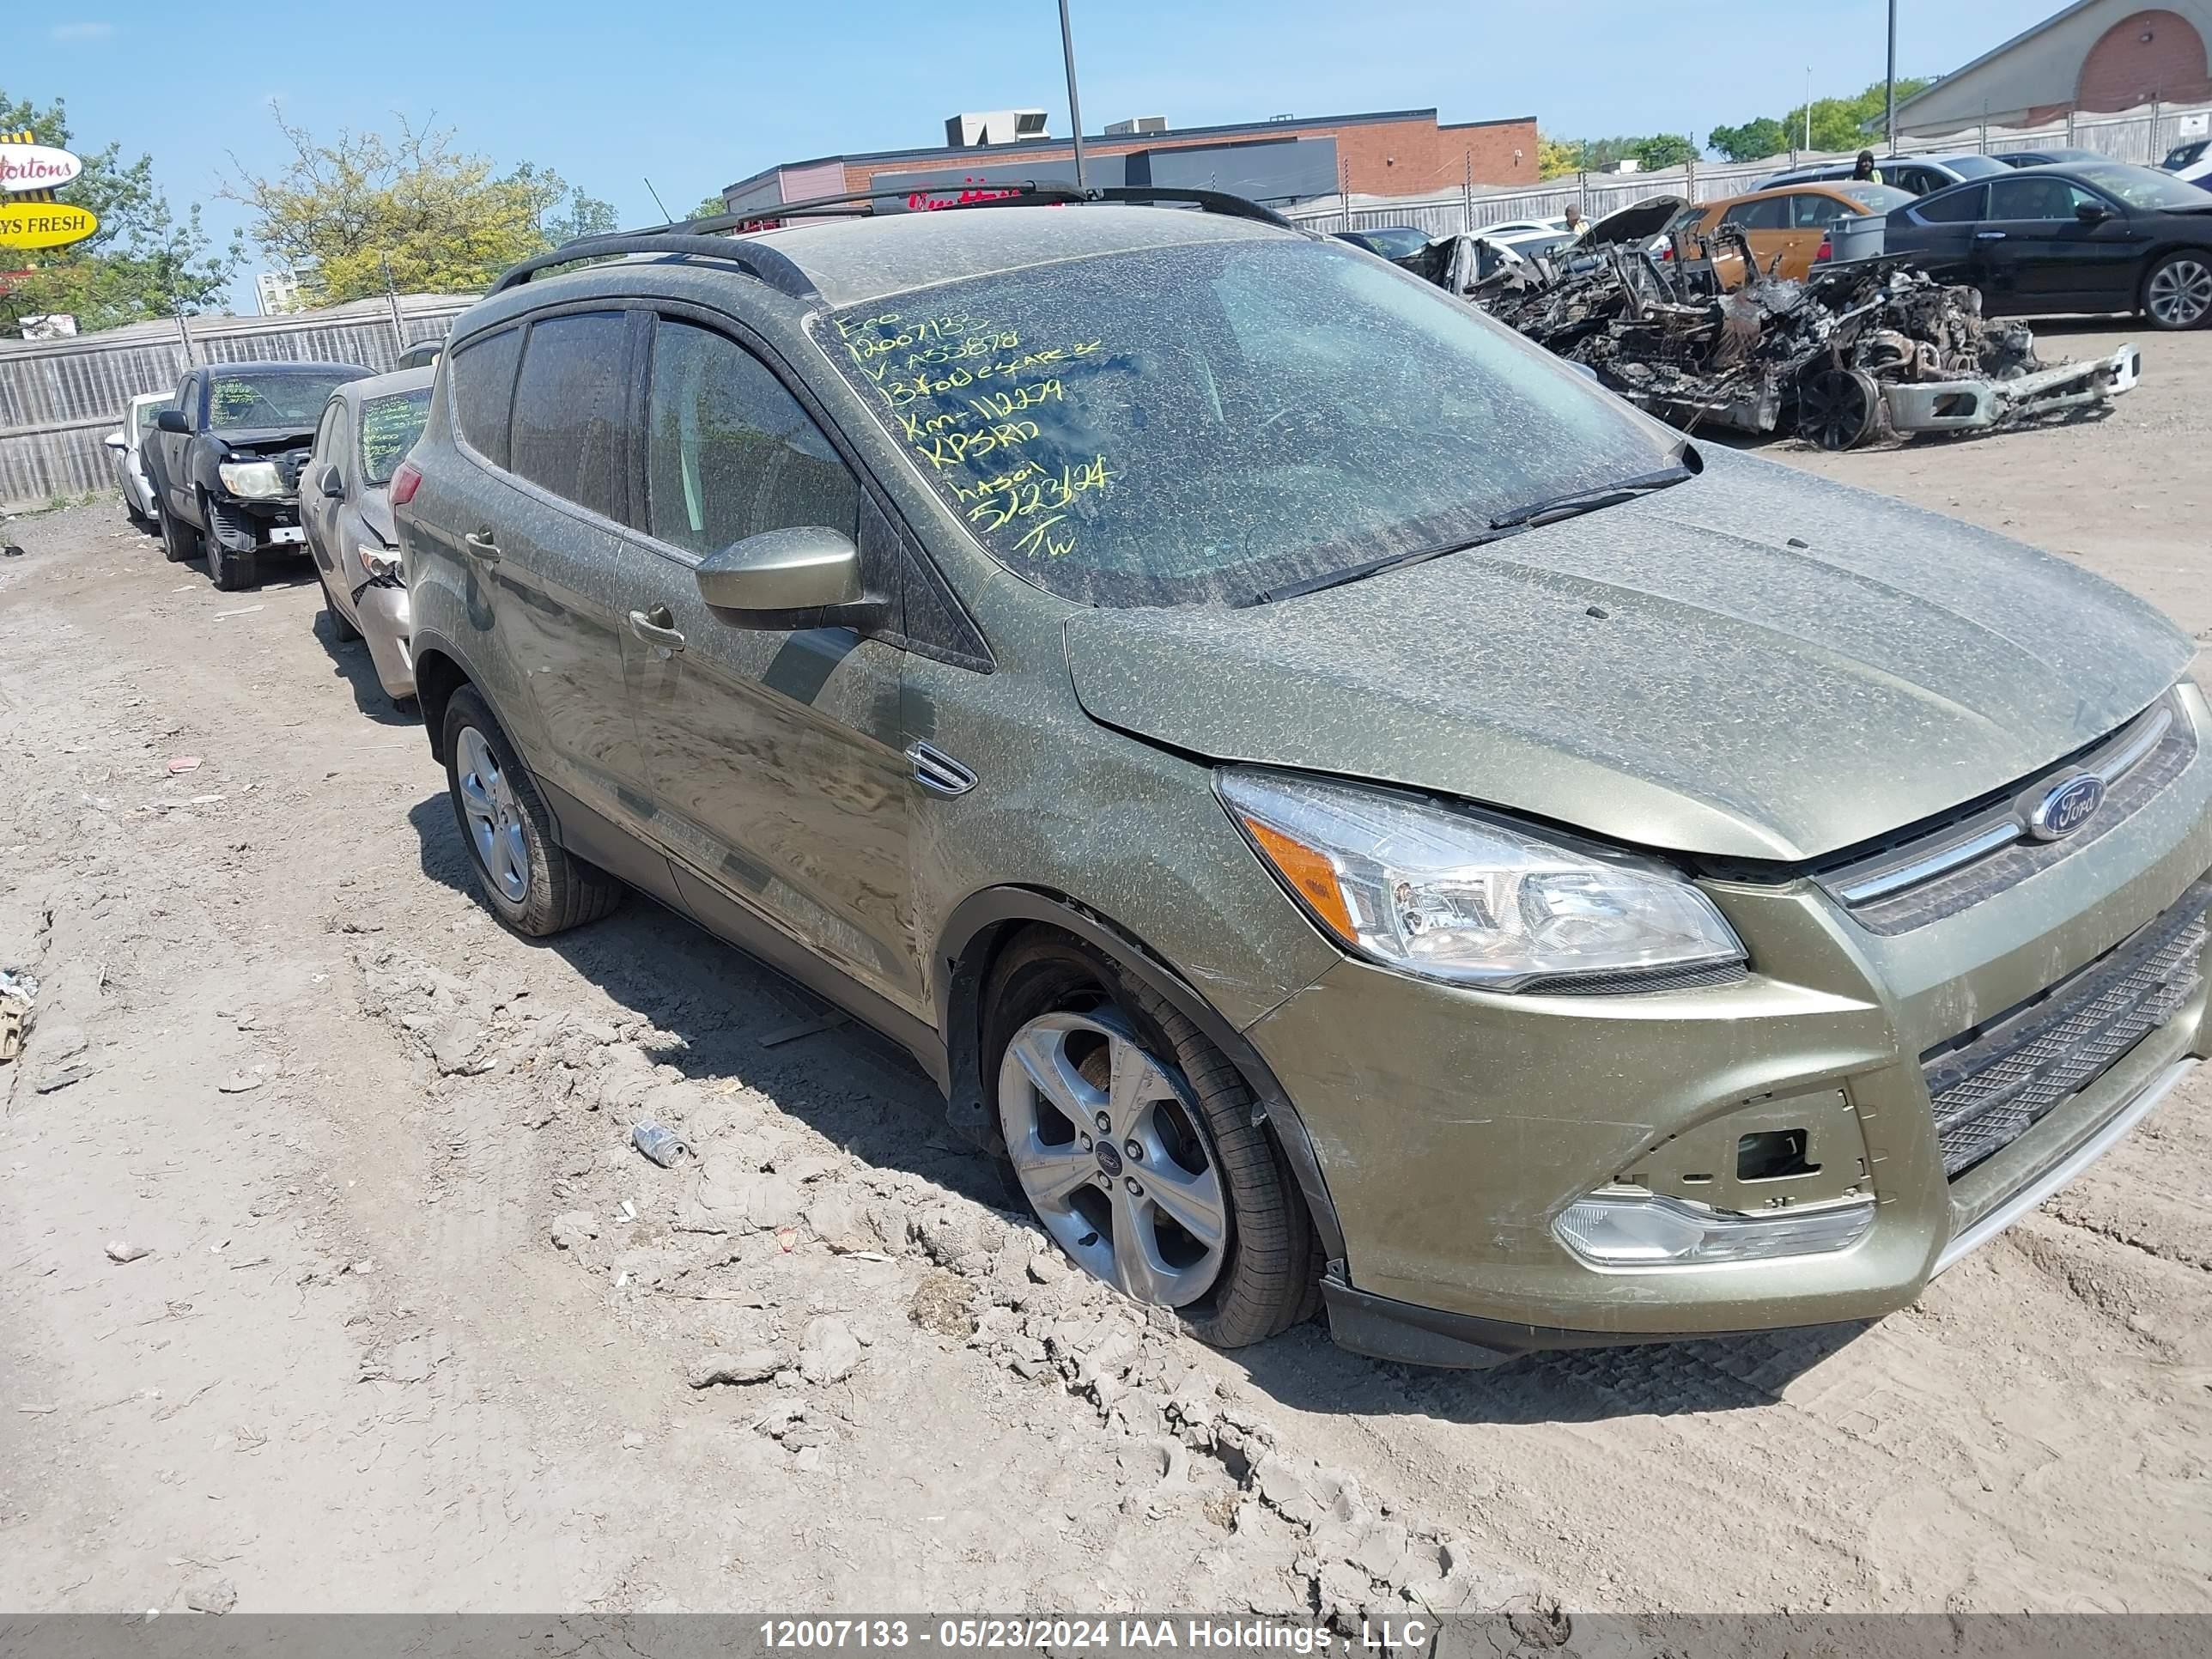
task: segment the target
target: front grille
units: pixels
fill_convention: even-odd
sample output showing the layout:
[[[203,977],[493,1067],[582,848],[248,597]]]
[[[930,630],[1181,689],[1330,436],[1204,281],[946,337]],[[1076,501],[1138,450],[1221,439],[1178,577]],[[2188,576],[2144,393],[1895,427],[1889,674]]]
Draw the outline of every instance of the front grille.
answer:
[[[2212,875],[2196,882],[2173,907],[2107,953],[2033,997],[1921,1055],[1921,1064],[1932,1101],[1947,1176],[1954,1179],[2008,1144],[2062,1102],[2090,1085],[2145,1037],[2172,1018],[2197,990],[2208,930],[2206,910],[2212,906]]]
[[[1894,936],[1960,914],[2079,852],[2123,825],[2180,776],[2195,759],[2198,740],[2185,706],[2170,692],[2144,714],[2075,756],[2007,790],[1874,849],[1860,849],[1820,870],[1814,878],[1841,902],[1858,924],[1875,933]],[[2063,840],[2041,841],[2027,835],[2026,825],[2035,802],[2055,781],[2084,772],[2098,772],[2108,787],[2103,805],[2083,829]],[[1857,884],[1917,865],[1918,876],[1874,896],[1855,891]]]

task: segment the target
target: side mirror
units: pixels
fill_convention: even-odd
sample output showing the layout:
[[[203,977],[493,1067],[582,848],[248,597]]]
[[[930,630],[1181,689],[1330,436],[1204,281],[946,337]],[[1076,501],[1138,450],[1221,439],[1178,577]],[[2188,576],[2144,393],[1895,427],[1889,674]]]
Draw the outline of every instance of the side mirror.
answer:
[[[2075,204],[2075,216],[2079,222],[2089,225],[2101,223],[2112,216],[2111,210],[2101,203],[2085,202]]]
[[[106,448],[120,453],[127,448],[127,440],[124,432],[118,429],[106,434],[102,441]]]
[[[158,411],[155,419],[155,427],[162,432],[189,435],[191,428],[183,412],[173,409],[165,409]]]
[[[334,464],[325,463],[316,476],[315,487],[324,496],[332,499],[343,499],[344,490],[342,477]]]
[[[732,544],[703,559],[695,574],[703,600],[736,625],[768,630],[822,626],[871,627],[882,618],[883,605],[867,599],[862,586],[860,553],[852,540],[841,532],[821,526],[801,526],[763,532]]]

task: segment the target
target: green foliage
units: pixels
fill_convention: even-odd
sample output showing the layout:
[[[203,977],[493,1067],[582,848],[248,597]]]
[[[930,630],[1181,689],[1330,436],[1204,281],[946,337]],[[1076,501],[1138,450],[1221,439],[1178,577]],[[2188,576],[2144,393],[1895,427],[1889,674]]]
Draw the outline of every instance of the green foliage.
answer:
[[[728,210],[723,195],[718,191],[706,198],[685,216],[690,219],[695,219],[719,216]]]
[[[1878,81],[1850,97],[1816,99],[1812,102],[1809,146],[1807,139],[1806,106],[1802,103],[1779,118],[1759,117],[1739,126],[1714,128],[1708,137],[1708,145],[1734,161],[1757,160],[1796,148],[1808,148],[1815,151],[1848,151],[1870,146],[1882,131],[1887,109],[1886,83]],[[1925,76],[1899,79],[1895,94],[1899,103],[1933,83]]]
[[[32,130],[38,142],[76,152],[84,166],[80,177],[56,192],[59,198],[91,210],[101,222],[94,236],[69,248],[23,252],[0,250],[10,268],[29,268],[29,276],[12,278],[0,298],[0,333],[16,334],[26,315],[71,313],[85,332],[153,318],[217,309],[245,254],[238,244],[215,256],[197,204],[179,221],[153,180],[151,157],[143,155],[126,165],[116,143],[92,152],[76,149],[62,100],[40,107],[0,91],[0,131]]]
[[[397,137],[343,130],[325,143],[271,107],[275,120],[293,153],[273,176],[254,176],[240,165],[222,193],[250,210],[253,240],[272,260],[299,273],[303,294],[314,304],[337,303],[383,293],[387,282],[402,292],[466,293],[483,289],[507,266],[569,240],[618,228],[613,207],[570,185],[552,170],[527,163],[497,176],[489,158],[457,153],[451,129],[419,129],[402,118]]]
[[[1680,166],[1698,154],[1694,140],[1685,134],[1661,133],[1651,135],[1575,140],[1539,139],[1539,178],[1557,178],[1585,170],[1596,173],[1626,159],[1634,159],[1644,171]]]
[[[1750,161],[1780,154],[1790,148],[1789,136],[1778,118],[1761,116],[1737,126],[1717,126],[1707,135],[1707,146],[1730,161]]]

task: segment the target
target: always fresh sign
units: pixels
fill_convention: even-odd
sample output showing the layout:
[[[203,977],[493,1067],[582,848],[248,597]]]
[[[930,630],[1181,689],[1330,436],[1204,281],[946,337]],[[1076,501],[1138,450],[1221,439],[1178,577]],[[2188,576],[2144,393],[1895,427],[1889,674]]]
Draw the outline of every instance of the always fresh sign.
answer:
[[[58,248],[82,240],[97,232],[99,222],[93,213],[74,205],[47,201],[0,203],[0,248]]]
[[[0,191],[15,192],[52,190],[69,184],[80,175],[83,165],[76,155],[58,148],[25,142],[0,143]]]

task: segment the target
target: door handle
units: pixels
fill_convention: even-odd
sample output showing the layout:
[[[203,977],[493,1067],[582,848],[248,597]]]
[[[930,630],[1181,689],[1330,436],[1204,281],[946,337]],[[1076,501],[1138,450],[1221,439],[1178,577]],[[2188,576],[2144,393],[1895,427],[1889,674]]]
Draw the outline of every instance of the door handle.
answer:
[[[1982,230],[1975,233],[1975,240],[1981,241],[1990,241],[2007,239],[2007,233],[2000,230]]]
[[[681,653],[685,648],[685,636],[673,624],[672,614],[665,604],[649,611],[632,611],[628,613],[629,624],[633,634],[640,640],[669,654]]]
[[[496,562],[501,556],[501,550],[492,538],[492,532],[484,531],[477,532],[465,532],[464,541],[469,550],[482,562],[487,563]]]

